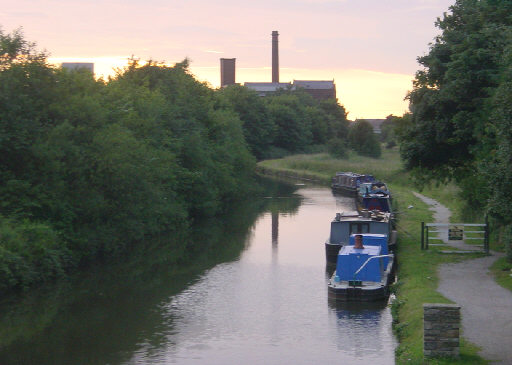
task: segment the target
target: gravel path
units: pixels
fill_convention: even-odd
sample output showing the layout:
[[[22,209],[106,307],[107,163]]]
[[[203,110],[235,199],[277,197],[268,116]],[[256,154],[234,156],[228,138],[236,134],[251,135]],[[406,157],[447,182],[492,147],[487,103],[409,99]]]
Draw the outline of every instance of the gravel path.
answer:
[[[438,290],[443,295],[461,306],[463,337],[481,347],[480,355],[486,359],[492,360],[494,364],[512,364],[512,293],[498,285],[491,276],[488,269],[502,254],[491,251],[491,255],[484,257],[461,262],[441,265],[439,269],[439,276],[440,280]],[[440,223],[449,223],[450,211],[436,201],[417,193],[413,193],[427,204],[434,213],[434,221]],[[459,248],[463,248],[458,241],[454,246]],[[444,241],[451,245],[452,241]]]

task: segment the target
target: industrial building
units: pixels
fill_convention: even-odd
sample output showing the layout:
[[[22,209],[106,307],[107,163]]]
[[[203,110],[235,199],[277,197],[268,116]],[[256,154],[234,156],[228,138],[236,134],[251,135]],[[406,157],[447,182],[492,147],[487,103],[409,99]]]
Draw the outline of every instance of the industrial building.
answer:
[[[262,97],[272,94],[281,89],[286,90],[293,90],[302,89],[318,100],[336,99],[336,89],[334,80],[294,80],[293,83],[289,82],[279,82],[279,54],[278,39],[279,35],[278,31],[272,31],[272,82],[245,82],[243,85],[255,91]],[[221,58],[221,88],[235,83],[235,59],[229,59]]]
[[[297,89],[301,88],[308,93],[314,98],[320,100],[332,99],[336,99],[336,88],[333,80],[326,80],[328,81],[320,80],[317,81],[313,80],[294,80],[293,84],[293,88]]]
[[[235,68],[236,58],[222,58],[220,59],[221,81],[221,87],[225,87],[226,86],[235,84]]]
[[[61,64],[62,68],[70,70],[84,69],[88,70],[92,73],[94,74],[94,63],[78,62],[73,63],[71,62],[65,62]]]

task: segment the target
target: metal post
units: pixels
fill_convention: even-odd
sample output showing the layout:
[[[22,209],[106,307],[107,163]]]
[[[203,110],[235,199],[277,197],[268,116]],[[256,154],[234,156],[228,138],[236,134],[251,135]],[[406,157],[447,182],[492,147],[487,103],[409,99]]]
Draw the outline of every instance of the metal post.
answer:
[[[426,236],[425,249],[428,250],[429,244],[429,229],[427,225],[426,228]]]
[[[425,223],[423,222],[421,222],[421,250],[424,250],[424,237]]]
[[[485,218],[485,222],[484,245],[484,249],[486,254],[489,254],[489,226],[488,217],[486,214]]]

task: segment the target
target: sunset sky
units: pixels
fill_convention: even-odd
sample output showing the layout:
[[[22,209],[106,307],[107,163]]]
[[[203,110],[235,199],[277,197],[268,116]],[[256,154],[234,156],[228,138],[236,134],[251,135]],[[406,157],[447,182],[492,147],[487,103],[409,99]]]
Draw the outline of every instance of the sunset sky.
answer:
[[[401,115],[407,110],[407,102],[402,99],[412,87],[411,81],[418,66],[416,58],[428,52],[428,45],[438,33],[433,23],[453,4],[455,0],[271,0],[248,1],[232,0],[148,0],[144,1],[126,0],[18,0],[1,3],[0,12],[0,27],[8,33],[21,26],[26,38],[49,52],[51,62],[94,62],[97,75],[111,75],[113,67],[122,67],[131,54],[143,60],[150,58],[172,64],[188,57],[191,61],[191,70],[198,80],[207,82],[213,87],[218,87],[220,82],[220,58],[236,58],[236,81],[240,83],[253,81],[271,81],[271,31],[279,31],[280,81],[287,82],[296,79],[335,80],[338,100],[349,111],[349,118],[383,118],[390,114]]]

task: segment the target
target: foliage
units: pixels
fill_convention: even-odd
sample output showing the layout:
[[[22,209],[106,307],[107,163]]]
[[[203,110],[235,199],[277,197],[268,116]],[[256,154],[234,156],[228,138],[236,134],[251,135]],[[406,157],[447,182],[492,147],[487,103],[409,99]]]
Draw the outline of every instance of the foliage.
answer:
[[[266,106],[261,98],[253,91],[245,87],[238,85],[232,85],[219,90],[219,98],[225,98],[226,103],[230,105],[238,115],[243,124],[243,132],[248,145],[254,155],[258,159],[262,159],[268,149],[273,143],[276,130],[276,127],[272,119],[268,117]]]
[[[293,155],[280,159],[262,161],[258,163],[258,168],[273,173],[278,173],[283,172],[289,175],[295,175],[307,177],[309,179],[320,181],[329,185],[335,173],[341,171],[351,171],[363,174],[372,174],[379,179],[387,182],[407,183],[411,177],[403,171],[403,165],[398,153],[397,149],[384,149],[381,157],[377,159],[359,155],[352,151],[347,151],[347,156],[341,159],[335,158],[326,153],[310,155]]]
[[[218,94],[189,75],[187,60],[170,68],[150,60],[144,67],[135,60],[107,82],[96,80],[87,70],[69,71],[51,67],[46,63],[45,54],[36,52],[33,44],[25,42],[19,30],[10,35],[0,34],[1,59],[0,82],[0,192],[2,199],[0,206],[0,266],[1,290],[25,287],[61,275],[69,269],[99,259],[120,255],[150,239],[186,229],[190,220],[222,213],[247,190],[254,167],[254,159],[248,150],[240,117],[231,107],[223,107]]]
[[[380,144],[374,134],[372,125],[368,121],[364,120],[357,120],[351,127],[349,131],[348,138],[351,148],[355,150],[360,155],[372,157],[377,158],[381,155],[381,151]]]
[[[37,63],[45,63],[47,55],[46,53],[37,51],[35,43],[26,41],[21,27],[15,30],[10,34],[6,34],[0,27],[0,72],[16,64]]]
[[[412,114],[411,123],[399,137],[401,153],[407,168],[413,170],[416,177],[424,181],[433,179],[439,182],[454,180],[463,190],[462,198],[472,207],[491,214],[499,225],[507,225],[512,223],[510,191],[512,184],[510,157],[511,135],[510,104],[512,92],[511,75],[512,19],[509,15],[512,10],[512,3],[507,1],[481,0],[457,0],[448,13],[436,23],[442,33],[435,39],[428,54],[418,59],[423,69],[417,72],[414,87],[409,96]]]
[[[512,291],[512,266],[511,261],[504,257],[497,259],[490,269],[498,284],[507,289]]]
[[[329,140],[327,145],[328,147],[328,151],[331,156],[335,158],[342,158],[346,157],[347,153],[346,141],[343,140],[339,138],[331,138],[333,139]]]
[[[279,95],[274,96],[267,99],[267,105],[269,116],[277,128],[274,144],[278,147],[294,152],[300,151],[304,151],[307,145],[311,143],[313,138],[311,122],[302,111],[305,106],[297,95],[290,93],[284,93]]]
[[[380,141],[386,144],[386,148],[391,148],[396,146],[400,137],[404,134],[404,131],[410,123],[410,115],[411,114],[407,113],[400,117],[393,115],[387,116],[385,120],[381,125],[381,130]]]
[[[262,98],[254,91],[239,85],[232,85],[218,90],[220,108],[232,108],[238,115],[241,121],[245,138],[251,151],[258,160],[280,157],[296,152],[305,152],[317,149],[319,145],[324,145],[334,136],[345,140],[347,136],[347,122],[345,109],[335,99],[317,100],[303,90],[280,90],[276,93]]]

